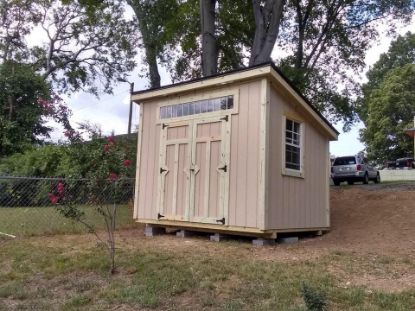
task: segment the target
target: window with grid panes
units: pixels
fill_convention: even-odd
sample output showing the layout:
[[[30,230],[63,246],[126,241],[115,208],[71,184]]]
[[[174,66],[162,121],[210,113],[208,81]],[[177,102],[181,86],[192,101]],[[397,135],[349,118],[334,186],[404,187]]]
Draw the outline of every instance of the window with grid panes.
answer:
[[[206,113],[223,110],[233,109],[233,96],[226,96],[224,97],[216,98],[185,103],[182,103],[174,105],[164,106],[160,107],[160,119],[176,118],[181,117],[200,114]]]
[[[301,123],[288,119],[286,119],[285,142],[285,166],[287,169],[300,170],[301,168],[301,136],[300,138],[301,132]]]

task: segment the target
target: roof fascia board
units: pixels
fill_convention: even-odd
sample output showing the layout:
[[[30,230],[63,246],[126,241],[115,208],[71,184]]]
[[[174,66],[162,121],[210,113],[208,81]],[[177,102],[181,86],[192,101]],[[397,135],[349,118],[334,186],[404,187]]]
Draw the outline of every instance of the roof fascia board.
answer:
[[[303,109],[305,109],[312,118],[320,124],[329,135],[330,139],[333,140],[337,140],[338,136],[338,133],[333,130],[330,126],[323,121],[321,116],[317,114],[314,110],[298,93],[298,92],[293,89],[281,76],[277,71],[271,69],[270,73],[273,79],[279,84],[286,89],[293,98],[301,105]]]
[[[197,89],[210,87],[224,85],[231,83],[255,78],[269,75],[272,70],[270,65],[250,70],[232,73],[233,74],[225,74],[222,76],[215,77],[210,79],[206,79],[199,81],[187,83],[162,89],[150,90],[147,92],[135,94],[132,95],[132,100],[135,102],[141,102],[154,99],[159,97],[163,97],[178,93],[197,90]]]

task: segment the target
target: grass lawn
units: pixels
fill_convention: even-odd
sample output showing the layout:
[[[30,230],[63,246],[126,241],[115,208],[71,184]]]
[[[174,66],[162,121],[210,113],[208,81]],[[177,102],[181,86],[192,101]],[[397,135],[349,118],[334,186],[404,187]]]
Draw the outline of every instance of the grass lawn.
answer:
[[[255,248],[245,241],[209,242],[201,238],[183,239],[167,236],[145,239],[140,231],[132,230],[119,236],[117,260],[119,273],[113,276],[108,275],[108,264],[105,252],[96,246],[94,238],[89,235],[38,237],[0,242],[0,310],[229,310],[307,310],[301,292],[301,284],[304,283],[327,298],[328,310],[415,310],[415,287],[400,288],[396,291],[384,290],[356,284],[353,279],[362,275],[381,278],[390,275],[398,271],[415,269],[413,258],[392,257],[343,251],[328,250],[318,255],[307,254],[309,247],[305,245],[303,256],[298,253],[299,246],[283,246]]]
[[[82,233],[87,230],[81,225],[63,217],[54,207],[20,207],[14,208],[0,207],[0,232],[20,236],[42,235],[46,234],[69,233]],[[132,207],[127,205],[120,205],[118,209],[118,224],[120,228],[124,228],[133,225],[132,212]],[[85,213],[87,221],[94,225],[97,229],[104,228],[105,225],[101,217],[92,206],[86,206],[81,208]]]

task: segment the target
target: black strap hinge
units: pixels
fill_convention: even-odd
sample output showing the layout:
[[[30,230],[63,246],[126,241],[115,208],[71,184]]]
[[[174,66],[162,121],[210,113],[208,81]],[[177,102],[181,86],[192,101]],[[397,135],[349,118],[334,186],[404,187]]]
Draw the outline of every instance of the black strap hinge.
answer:
[[[217,223],[222,223],[224,226],[225,222],[225,217],[224,217],[221,219],[216,220]]]
[[[222,166],[224,167],[218,168],[220,170],[224,170],[222,171],[227,172],[227,165]]]
[[[161,174],[166,171],[168,171],[166,169],[162,168],[160,168],[160,174]]]
[[[165,217],[165,216],[160,214],[159,212],[157,218],[158,216],[158,220],[160,220],[160,219]]]
[[[168,125],[164,123],[162,125],[162,129],[165,129]]]
[[[220,119],[221,120],[223,120],[227,122],[229,121],[229,117],[227,114],[226,116]]]

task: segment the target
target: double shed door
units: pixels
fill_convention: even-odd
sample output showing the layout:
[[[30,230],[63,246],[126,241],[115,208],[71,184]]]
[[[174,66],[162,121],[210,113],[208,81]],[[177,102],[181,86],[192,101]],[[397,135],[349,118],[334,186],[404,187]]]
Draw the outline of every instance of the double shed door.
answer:
[[[230,115],[166,123],[161,124],[160,156],[160,165],[158,206],[159,210],[158,215],[159,219],[218,224],[226,224],[228,211],[229,181]]]

